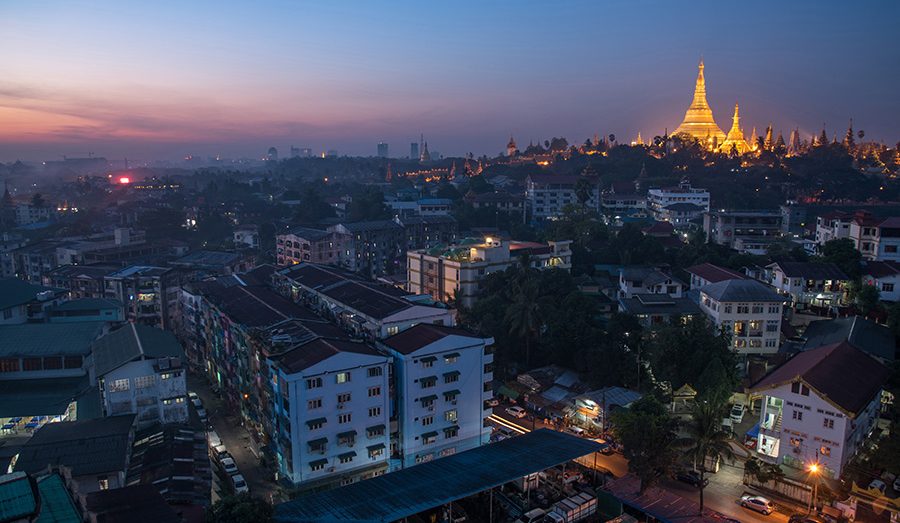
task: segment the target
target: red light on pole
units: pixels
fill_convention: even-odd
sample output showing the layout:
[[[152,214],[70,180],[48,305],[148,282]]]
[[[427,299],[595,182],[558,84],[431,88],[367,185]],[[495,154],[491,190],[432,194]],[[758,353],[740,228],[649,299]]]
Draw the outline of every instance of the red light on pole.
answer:
[[[125,176],[123,176],[118,179],[118,180],[120,184],[130,184],[131,181],[129,177]]]

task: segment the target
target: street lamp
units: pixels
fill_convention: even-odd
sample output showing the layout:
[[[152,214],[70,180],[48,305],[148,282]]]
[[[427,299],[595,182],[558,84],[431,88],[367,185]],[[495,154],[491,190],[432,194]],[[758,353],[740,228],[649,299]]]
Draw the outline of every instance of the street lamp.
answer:
[[[810,498],[810,502],[808,508],[808,514],[810,514],[813,507],[816,503],[817,494],[818,480],[820,469],[818,462],[816,462],[809,465],[808,470],[814,479],[814,485],[813,496]]]

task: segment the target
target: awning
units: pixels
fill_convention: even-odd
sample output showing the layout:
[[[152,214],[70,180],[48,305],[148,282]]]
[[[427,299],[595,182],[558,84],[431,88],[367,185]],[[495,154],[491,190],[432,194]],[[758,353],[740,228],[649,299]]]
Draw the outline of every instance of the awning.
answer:
[[[434,356],[427,356],[420,359],[421,362],[433,362],[437,360],[438,359]]]
[[[442,430],[445,432],[445,433],[453,431],[458,431],[460,427],[456,426],[450,426],[452,427],[447,427]]]
[[[384,424],[380,424],[380,425],[371,426],[366,429],[367,432],[373,432],[382,431],[386,428]]]
[[[315,460],[310,462],[309,465],[312,467],[324,466],[327,465],[328,461],[327,459],[318,459],[320,460]]]
[[[310,420],[306,422],[307,425],[311,427],[320,424],[324,424],[327,422],[327,418],[318,418],[316,419]]]
[[[422,434],[422,438],[425,439],[433,437],[435,437],[439,434],[435,431],[431,431],[433,432],[430,432]]]
[[[750,438],[757,438],[759,434],[760,427],[760,423],[756,423],[751,429],[747,431],[746,436]]]
[[[460,391],[458,390],[453,390],[445,392],[444,393],[445,398],[451,398],[460,395]]]
[[[448,377],[457,377],[461,375],[460,371],[451,371],[443,374],[443,376]]]
[[[309,447],[313,448],[321,446],[327,444],[327,438],[320,438],[318,439],[312,440],[308,442]]]
[[[376,445],[368,446],[367,449],[370,453],[371,452],[377,451],[385,449],[385,445],[383,444],[378,444]]]
[[[461,354],[457,353],[451,353],[444,355],[445,360],[446,359],[455,358],[459,358]]]
[[[339,439],[340,438],[354,437],[357,435],[357,431],[353,430],[344,432],[336,434]]]
[[[349,452],[338,455],[338,458],[343,459],[348,458],[352,458],[357,456],[357,453],[354,451],[350,451],[352,452]]]
[[[513,389],[505,385],[501,385],[497,391],[498,394],[503,396],[514,400],[518,398],[520,394]]]
[[[417,400],[423,402],[434,401],[438,399],[439,398],[435,395],[430,395],[428,396],[422,397]]]
[[[429,377],[424,377],[419,380],[421,382],[426,382],[437,381],[437,376],[427,376]]]

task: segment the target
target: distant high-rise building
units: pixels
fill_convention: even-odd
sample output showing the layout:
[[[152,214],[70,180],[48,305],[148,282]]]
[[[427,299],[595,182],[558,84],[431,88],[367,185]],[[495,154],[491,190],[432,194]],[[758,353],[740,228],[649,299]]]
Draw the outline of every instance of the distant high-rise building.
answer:
[[[301,148],[300,151],[300,156],[305,158],[309,158],[312,157],[313,153],[312,149],[310,148]]]
[[[277,161],[278,159],[278,153],[277,148],[271,146],[268,150],[266,159],[269,161]]]
[[[291,158],[295,158],[300,157],[301,153],[301,152],[300,148],[293,146],[291,146],[290,151],[290,156]]]
[[[337,150],[333,149],[329,149],[325,155],[326,158],[337,158],[339,154]]]
[[[377,145],[377,156],[383,158],[387,158],[389,155],[389,147],[387,143],[383,142],[379,142]]]
[[[418,159],[419,157],[419,144],[416,142],[411,142],[410,145],[410,159]]]

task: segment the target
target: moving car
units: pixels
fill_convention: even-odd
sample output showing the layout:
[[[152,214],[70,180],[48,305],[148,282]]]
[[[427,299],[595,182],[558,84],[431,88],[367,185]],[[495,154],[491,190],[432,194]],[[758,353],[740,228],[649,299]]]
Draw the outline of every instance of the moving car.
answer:
[[[237,467],[232,457],[230,455],[220,460],[223,469],[229,476],[238,474],[239,472]]]
[[[745,495],[741,497],[741,506],[761,513],[765,515],[768,515],[775,511],[775,507],[773,503],[765,497],[759,496]]]
[[[233,486],[236,493],[244,493],[249,492],[249,488],[244,478],[241,474],[236,474],[231,477]]]
[[[744,405],[740,403],[737,403],[733,405],[730,415],[731,422],[737,423],[741,423],[743,418],[745,409]]]
[[[567,426],[566,431],[576,436],[582,437],[585,433],[585,430],[579,427],[575,426]]]
[[[693,486],[699,488],[701,484],[701,480],[699,472],[692,470],[680,470],[675,475],[675,479]],[[703,478],[702,483],[703,487],[707,487],[709,482],[708,478]]]
[[[525,417],[528,413],[522,407],[514,406],[506,409],[506,413],[516,418],[520,419]]]

